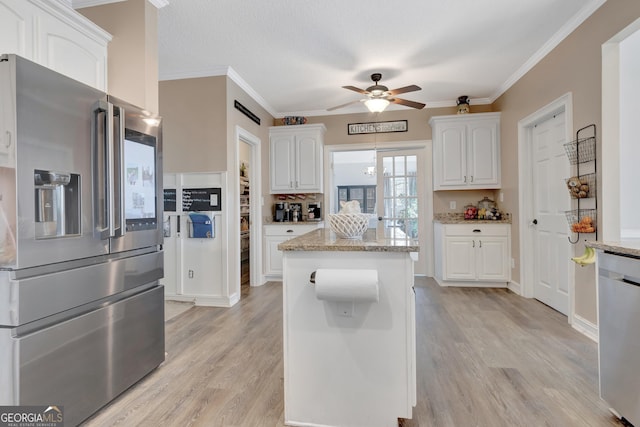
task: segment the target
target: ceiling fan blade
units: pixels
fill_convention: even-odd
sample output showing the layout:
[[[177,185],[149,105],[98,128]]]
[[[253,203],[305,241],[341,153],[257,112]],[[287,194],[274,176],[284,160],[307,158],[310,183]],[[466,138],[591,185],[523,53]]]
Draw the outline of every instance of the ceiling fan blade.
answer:
[[[420,86],[414,85],[410,85],[403,87],[399,88],[388,91],[389,95],[396,95],[398,94],[421,90]]]
[[[369,92],[365,90],[358,88],[354,86],[343,86],[343,88],[357,92],[363,94],[369,94]]]
[[[362,102],[362,100],[355,100],[357,101],[352,101],[347,103],[332,107],[327,109],[327,111],[332,111],[341,108],[357,103]]]
[[[425,104],[413,101],[403,99],[399,98],[389,98],[391,99],[387,99],[392,103],[398,104],[406,106],[417,109],[421,109],[425,107],[427,105]]]

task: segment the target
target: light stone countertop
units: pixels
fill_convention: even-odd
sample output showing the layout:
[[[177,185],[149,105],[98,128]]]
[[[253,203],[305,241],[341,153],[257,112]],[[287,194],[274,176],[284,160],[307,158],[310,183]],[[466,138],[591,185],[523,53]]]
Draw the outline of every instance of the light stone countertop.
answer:
[[[406,237],[403,232],[401,236],[395,237],[389,233],[385,233],[379,232],[375,229],[370,229],[363,235],[361,239],[343,239],[339,238],[330,229],[322,228],[307,233],[279,244],[278,249],[284,251],[357,251],[380,252],[419,252],[419,246],[417,241]]]
[[[448,224],[512,224],[511,214],[504,214],[503,218],[499,220],[477,220],[479,219],[468,220],[464,219],[464,214],[460,213],[435,213],[433,221],[437,223]]]
[[[585,244],[586,246],[618,254],[637,256],[640,257],[640,239],[627,239],[629,240],[613,241],[586,241]]]

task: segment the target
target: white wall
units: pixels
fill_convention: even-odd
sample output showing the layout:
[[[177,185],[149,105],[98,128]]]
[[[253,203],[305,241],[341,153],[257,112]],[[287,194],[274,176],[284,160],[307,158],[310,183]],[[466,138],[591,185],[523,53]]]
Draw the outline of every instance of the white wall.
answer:
[[[620,43],[620,238],[640,238],[640,195],[638,166],[640,158],[640,138],[638,134],[638,118],[640,103],[640,56],[640,30],[635,33]]]

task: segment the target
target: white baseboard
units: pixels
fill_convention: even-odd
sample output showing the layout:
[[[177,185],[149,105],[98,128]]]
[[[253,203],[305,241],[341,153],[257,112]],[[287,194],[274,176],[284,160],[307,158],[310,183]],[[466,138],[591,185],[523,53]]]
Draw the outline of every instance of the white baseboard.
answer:
[[[507,282],[493,282],[471,281],[455,281],[443,280],[434,276],[434,280],[442,287],[459,287],[492,288],[507,288]]]
[[[507,286],[509,290],[520,296],[523,296],[522,290],[522,286],[520,283],[512,281],[510,281]]]
[[[598,344],[598,337],[599,335],[598,330],[598,326],[578,315],[574,314],[573,319],[572,327]]]
[[[230,307],[239,301],[239,295],[237,294],[230,298],[231,297],[214,296],[188,295],[166,295],[164,300],[168,300],[182,302],[193,302],[197,306],[226,307]]]

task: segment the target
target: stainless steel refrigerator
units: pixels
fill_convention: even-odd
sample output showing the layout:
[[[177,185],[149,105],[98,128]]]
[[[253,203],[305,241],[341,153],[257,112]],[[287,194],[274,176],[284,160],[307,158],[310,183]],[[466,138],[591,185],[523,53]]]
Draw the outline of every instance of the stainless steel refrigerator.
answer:
[[[64,407],[65,425],[76,425],[157,367],[164,359],[164,292],[158,281],[163,275],[161,218],[162,160],[161,124],[159,118],[97,90],[15,55],[1,55],[0,65],[0,405],[60,405]]]

